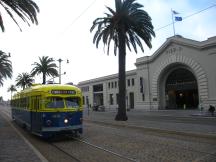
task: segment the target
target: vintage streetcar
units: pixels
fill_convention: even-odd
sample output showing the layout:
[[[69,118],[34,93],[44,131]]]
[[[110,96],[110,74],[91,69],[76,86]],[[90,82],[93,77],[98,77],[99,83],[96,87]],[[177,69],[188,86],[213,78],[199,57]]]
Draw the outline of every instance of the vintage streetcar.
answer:
[[[50,84],[46,85],[40,85],[32,85],[31,87],[24,90],[14,95],[11,101],[12,113],[12,118],[18,123],[27,128],[31,133],[35,134],[44,138],[49,138],[58,135],[66,134],[75,135],[82,134],[83,130],[82,123],[83,116],[82,97],[82,93],[80,89],[75,86],[69,85]]]

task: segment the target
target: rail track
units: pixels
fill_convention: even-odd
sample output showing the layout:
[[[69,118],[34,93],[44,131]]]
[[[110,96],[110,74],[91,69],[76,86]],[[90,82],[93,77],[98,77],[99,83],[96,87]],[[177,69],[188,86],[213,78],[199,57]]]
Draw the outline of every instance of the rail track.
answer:
[[[84,138],[78,137],[67,136],[64,138],[57,138],[53,140],[51,140],[47,142],[39,139],[34,136],[30,135],[30,134],[19,127],[12,123],[17,129],[22,132],[27,139],[31,142],[33,141],[33,146],[37,143],[40,143],[37,145],[43,145],[52,152],[53,155],[60,155],[62,161],[80,162],[98,161],[102,162],[112,161],[125,162],[139,162],[139,160],[131,158],[113,151],[94,144],[87,141],[87,139],[82,139]],[[2,112],[6,115],[8,120],[10,120],[11,116],[11,111],[10,113],[9,109],[4,109]],[[46,157],[47,157],[46,152],[44,155],[44,148],[40,149],[40,147],[36,146],[42,154]],[[55,162],[55,158],[49,158],[49,155],[47,160]],[[60,159],[56,159],[57,162]],[[45,146],[45,145],[49,145],[50,146]]]
[[[51,145],[61,152],[70,157],[72,161],[81,162],[97,161],[104,162],[110,161],[127,162],[139,162],[139,160],[131,158],[126,156],[102,147],[89,142],[87,140],[77,137],[69,137],[68,140],[53,142],[49,142],[50,146]],[[73,146],[73,148],[69,149],[68,148],[69,146]],[[77,147],[78,145],[78,149],[76,149]]]
[[[54,143],[50,143],[50,145],[51,145],[59,151],[66,155],[67,156],[73,160],[71,161],[82,162],[82,161],[75,156],[69,153],[65,150]]]
[[[43,155],[50,162],[94,162],[98,161],[103,162],[113,161],[124,162],[155,161],[195,161],[199,162],[204,161],[215,162],[216,153],[215,150],[216,146],[215,140],[202,137],[203,138],[198,137],[186,136],[160,132],[146,129],[140,129],[136,128],[112,125],[108,125],[103,123],[91,122],[85,122],[85,135],[77,138],[68,137],[61,139],[48,142],[34,136],[18,127],[17,128]],[[10,111],[8,111],[8,120],[11,120]],[[15,127],[17,126],[12,123]]]

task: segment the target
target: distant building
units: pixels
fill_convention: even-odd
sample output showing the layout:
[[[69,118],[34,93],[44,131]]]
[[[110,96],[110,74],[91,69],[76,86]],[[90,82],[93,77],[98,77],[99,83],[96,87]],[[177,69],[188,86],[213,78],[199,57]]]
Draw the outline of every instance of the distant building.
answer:
[[[156,52],[151,56],[147,56],[136,59],[136,70],[126,71],[126,84],[127,88],[126,103],[128,109],[145,109],[149,110],[166,109],[197,109],[202,107],[207,110],[210,104],[216,105],[216,37],[213,37],[201,42],[184,38],[180,36],[169,37]],[[90,105],[92,106],[97,105],[103,105],[107,109],[114,109],[118,107],[117,97],[118,99],[118,74],[116,74],[80,82],[78,86],[82,89],[84,97],[84,102],[85,106]]]

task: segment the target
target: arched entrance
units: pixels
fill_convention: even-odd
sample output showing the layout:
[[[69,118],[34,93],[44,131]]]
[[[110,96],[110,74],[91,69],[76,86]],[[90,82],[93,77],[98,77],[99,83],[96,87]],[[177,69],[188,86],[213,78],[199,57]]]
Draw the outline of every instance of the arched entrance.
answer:
[[[198,97],[198,90],[197,81],[195,77],[192,72],[187,69],[183,68],[178,68],[174,70],[173,70],[168,76],[165,83],[165,91],[166,109],[194,109],[198,107],[199,100]]]

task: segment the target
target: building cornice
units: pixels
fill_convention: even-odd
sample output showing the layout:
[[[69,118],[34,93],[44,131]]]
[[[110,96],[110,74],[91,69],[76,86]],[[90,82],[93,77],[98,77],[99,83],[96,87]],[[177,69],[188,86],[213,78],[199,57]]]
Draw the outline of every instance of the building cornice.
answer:
[[[111,75],[105,76],[97,78],[84,81],[79,82],[78,85],[78,86],[82,86],[82,85],[94,83],[94,84],[97,83],[106,81],[114,79],[117,79],[118,78],[118,74],[113,74]],[[126,71],[126,77],[133,76],[131,75],[136,75],[136,70],[129,70],[131,71]]]
[[[163,43],[161,47],[156,50],[153,54],[154,55],[149,56],[145,56],[137,59],[135,65],[138,66],[142,64],[147,64],[145,63],[152,62],[154,60],[161,54],[166,50],[169,45],[174,44],[195,48],[201,50],[207,48],[215,47],[216,45],[216,36],[206,39],[208,40],[202,41],[197,41],[181,37],[182,36],[172,36],[174,37],[167,38],[167,40]]]

